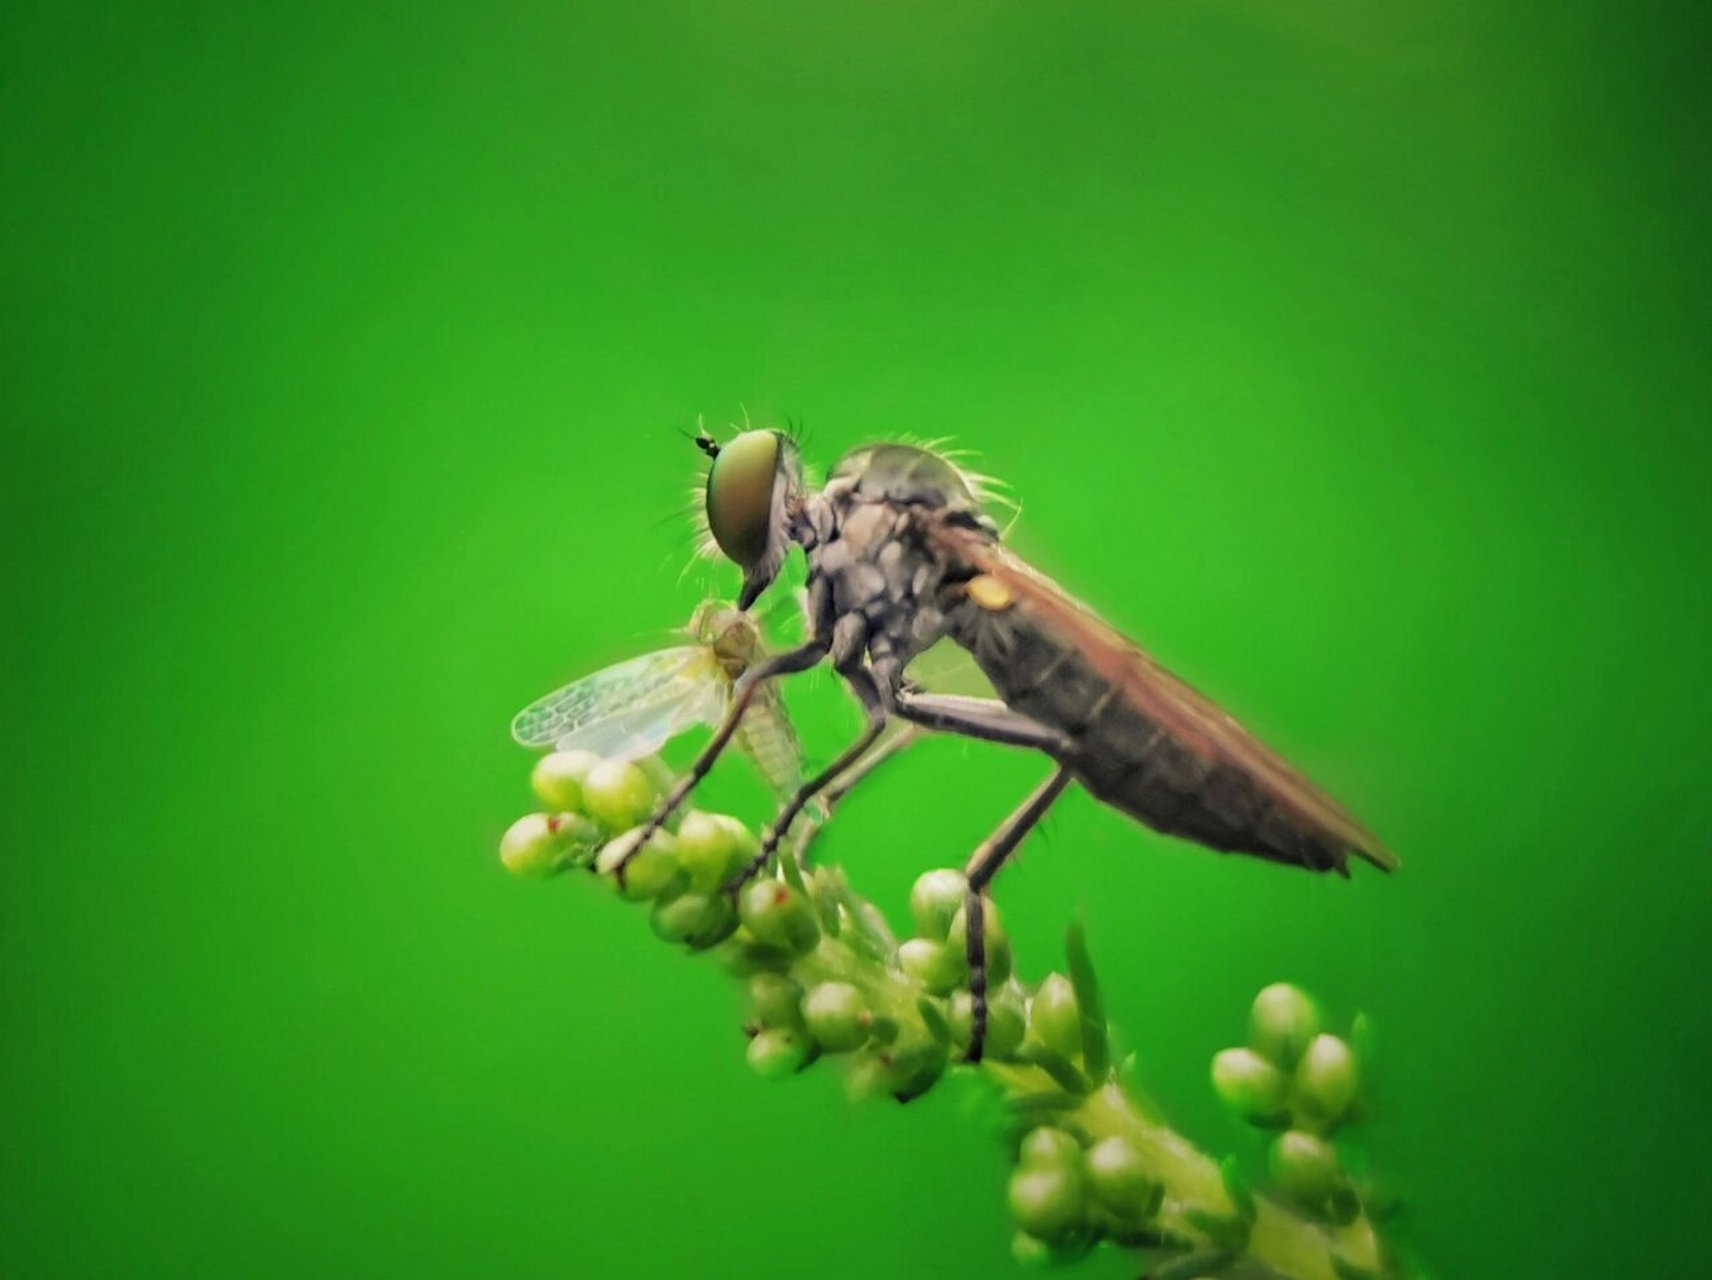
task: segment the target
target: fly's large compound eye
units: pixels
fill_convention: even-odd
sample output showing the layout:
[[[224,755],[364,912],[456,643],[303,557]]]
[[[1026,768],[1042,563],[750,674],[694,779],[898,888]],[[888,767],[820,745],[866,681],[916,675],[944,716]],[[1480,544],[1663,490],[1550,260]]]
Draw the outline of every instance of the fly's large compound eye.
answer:
[[[767,552],[775,486],[779,483],[781,440],[776,432],[762,430],[742,433],[720,448],[707,478],[706,509],[710,531],[723,554],[746,569],[755,566]]]

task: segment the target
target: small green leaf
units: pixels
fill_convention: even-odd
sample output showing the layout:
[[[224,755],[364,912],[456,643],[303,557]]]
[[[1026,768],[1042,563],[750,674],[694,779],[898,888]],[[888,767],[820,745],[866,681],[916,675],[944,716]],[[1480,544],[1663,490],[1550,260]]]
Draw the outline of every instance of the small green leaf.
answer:
[[[1185,1212],[1185,1220],[1215,1244],[1233,1252],[1240,1252],[1247,1245],[1251,1230],[1251,1223],[1239,1216],[1221,1214],[1198,1208],[1191,1208]]]
[[[925,1025],[935,1041],[944,1046],[950,1046],[952,1042],[951,1031],[936,1003],[926,995],[917,999],[917,1009]]]
[[[1043,1045],[1026,1043],[1018,1052],[1018,1059],[1043,1071],[1068,1092],[1078,1095],[1086,1095],[1092,1088],[1091,1082],[1076,1069],[1069,1060]]]
[[[1380,1273],[1349,1261],[1334,1252],[1331,1256],[1332,1267],[1341,1280],[1380,1280]]]
[[[1252,1223],[1257,1216],[1258,1208],[1253,1195],[1239,1171],[1236,1156],[1229,1156],[1221,1163],[1220,1172],[1224,1187],[1238,1214],[1245,1222]]]
[[[1043,1090],[1014,1099],[1009,1105],[1021,1128],[1032,1128],[1044,1122],[1051,1117],[1080,1105],[1081,1098],[1069,1092],[1050,1090]]]
[[[847,894],[847,885],[844,881],[842,872],[835,868],[823,867],[809,873],[810,897],[815,906],[823,931],[829,936],[835,938],[840,936],[843,924],[841,908]]]
[[[1164,1184],[1155,1184],[1143,1206],[1142,1217],[1150,1221],[1155,1220],[1163,1206],[1165,1195]]]
[[[1066,949],[1069,974],[1081,1015],[1082,1031],[1082,1052],[1085,1068],[1090,1077],[1098,1080],[1106,1076],[1110,1063],[1108,1029],[1097,978],[1086,943],[1084,928],[1079,920],[1069,926],[1066,936]]]
[[[1145,1280],[1197,1280],[1218,1275],[1238,1256],[1229,1249],[1194,1252],[1167,1262],[1148,1272]]]
[[[1365,1067],[1371,1064],[1374,1051],[1374,1029],[1372,1021],[1365,1012],[1357,1012],[1353,1018],[1348,1039],[1360,1063]]]
[[[801,867],[794,854],[788,850],[781,850],[775,855],[784,880],[799,894],[809,897],[809,891],[804,879]]]
[[[1362,1214],[1362,1205],[1358,1194],[1348,1182],[1344,1181],[1330,1194],[1326,1206],[1326,1216],[1336,1225],[1347,1225],[1356,1221]]]

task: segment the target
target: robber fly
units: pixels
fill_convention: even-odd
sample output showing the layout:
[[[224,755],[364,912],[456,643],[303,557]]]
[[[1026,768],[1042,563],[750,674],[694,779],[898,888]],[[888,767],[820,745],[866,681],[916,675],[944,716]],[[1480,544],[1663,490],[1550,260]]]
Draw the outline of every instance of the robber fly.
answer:
[[[762,852],[747,874],[758,871],[810,798],[860,762],[894,717],[924,728],[1038,750],[1053,760],[1052,773],[968,860],[967,941],[973,1014],[969,1060],[979,1060],[986,1024],[983,895],[1010,853],[1071,782],[1154,829],[1221,851],[1243,852],[1304,869],[1345,873],[1352,855],[1389,871],[1397,860],[1357,821],[1220,709],[1003,546],[996,526],[983,512],[977,484],[946,456],[905,443],[868,445],[845,455],[819,492],[806,487],[796,443],[783,433],[751,429],[721,446],[703,432],[696,441],[711,462],[704,495],[709,530],[720,551],[744,571],[738,607],[746,610],[772,584],[793,544],[806,552],[808,641],[765,659],[742,677],[723,724],[650,821],[663,823],[706,773],[774,679],[830,660],[866,713],[864,734],[826,769],[802,783],[764,834]],[[944,637],[967,649],[1000,697],[985,699],[920,692],[903,678],[910,660]]]

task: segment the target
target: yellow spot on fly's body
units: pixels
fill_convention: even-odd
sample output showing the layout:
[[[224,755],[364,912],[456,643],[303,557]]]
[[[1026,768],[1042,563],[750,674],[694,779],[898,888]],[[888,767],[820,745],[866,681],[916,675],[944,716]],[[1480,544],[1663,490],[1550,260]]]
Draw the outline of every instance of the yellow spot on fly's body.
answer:
[[[1016,598],[1014,590],[1007,584],[992,575],[983,574],[971,579],[966,586],[967,595],[978,607],[990,612],[1002,612],[1014,605]]]

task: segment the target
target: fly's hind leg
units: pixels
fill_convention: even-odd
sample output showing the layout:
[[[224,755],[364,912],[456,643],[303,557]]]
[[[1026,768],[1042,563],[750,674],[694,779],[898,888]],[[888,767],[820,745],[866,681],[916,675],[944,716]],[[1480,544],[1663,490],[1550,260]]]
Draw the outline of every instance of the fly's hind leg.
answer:
[[[965,908],[966,928],[966,952],[971,1000],[971,1038],[966,1060],[972,1063],[981,1061],[988,1015],[984,908],[987,888],[1011,853],[1032,828],[1036,826],[1073,778],[1068,768],[1060,765],[999,828],[978,847],[965,866],[968,885]]]
[[[863,707],[867,722],[864,731],[857,741],[819,773],[802,785],[783,807],[764,833],[757,856],[726,886],[733,894],[764,868],[789,830],[791,825],[811,800],[854,768],[882,733],[888,722],[882,697],[872,674],[859,662],[854,661],[840,668],[840,672]]]
[[[974,852],[967,865],[968,893],[966,905],[966,955],[970,976],[971,1010],[971,1040],[966,1060],[977,1063],[982,1057],[988,1015],[984,907],[987,886],[1024,836],[1035,826],[1073,778],[1065,761],[1071,757],[1075,746],[1065,734],[1014,710],[999,700],[919,693],[899,686],[893,694],[896,715],[923,727],[992,742],[1041,750],[1058,762],[1058,769]]]

